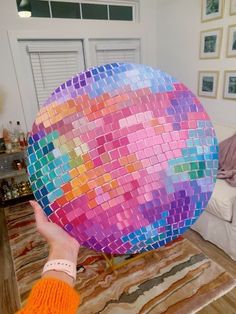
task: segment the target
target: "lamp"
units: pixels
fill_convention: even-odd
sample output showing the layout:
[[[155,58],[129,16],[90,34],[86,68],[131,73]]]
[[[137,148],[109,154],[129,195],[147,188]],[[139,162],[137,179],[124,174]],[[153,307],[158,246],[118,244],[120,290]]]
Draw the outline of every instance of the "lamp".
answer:
[[[17,1],[18,5],[18,13],[20,17],[25,18],[31,17],[31,7],[30,0],[20,0],[22,1]]]

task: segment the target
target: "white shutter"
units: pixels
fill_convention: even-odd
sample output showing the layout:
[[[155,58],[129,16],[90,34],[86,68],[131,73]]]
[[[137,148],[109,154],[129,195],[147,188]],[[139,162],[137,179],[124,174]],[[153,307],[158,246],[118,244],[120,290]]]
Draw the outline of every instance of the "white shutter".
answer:
[[[91,49],[94,50],[90,53],[94,56],[92,61],[93,65],[99,65],[109,63],[117,62],[138,63],[140,62],[140,44],[139,40],[133,39],[128,40],[103,40],[102,42],[96,41],[91,42]]]
[[[65,42],[63,45],[57,45],[49,46],[51,45],[46,43],[40,44],[31,44],[27,46],[27,50],[29,54],[32,71],[35,87],[38,103],[39,105],[43,104],[54,90],[56,88],[61,84],[76,74],[84,69],[83,56],[82,43],[78,42],[76,45],[72,45]]]
[[[99,50],[101,51],[97,51],[97,64],[99,65],[107,63],[117,62],[121,62],[136,63],[135,52],[134,50]]]

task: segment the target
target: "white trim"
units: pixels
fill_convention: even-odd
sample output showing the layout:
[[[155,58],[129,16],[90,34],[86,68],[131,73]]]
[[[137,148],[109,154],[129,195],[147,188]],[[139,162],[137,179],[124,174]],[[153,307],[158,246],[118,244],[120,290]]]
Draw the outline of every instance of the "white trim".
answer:
[[[110,14],[109,5],[107,4],[106,8],[107,6],[107,12],[109,22],[110,20]]]
[[[82,21],[83,18],[82,5],[80,1],[79,5],[80,11],[80,18]]]
[[[91,67],[91,63],[89,51],[89,41],[86,37],[82,42],[83,42],[83,49],[84,55],[85,69],[87,69]]]
[[[21,88],[21,82],[20,82],[18,74],[17,69],[19,70],[19,64],[20,60],[19,59],[19,55],[16,53],[15,46],[16,45],[12,45],[13,42],[11,37],[9,33],[9,31],[7,31],[7,34],[9,45],[10,50],[12,58],[13,66],[16,79],[18,92],[19,92],[20,103],[23,114],[25,125],[27,130],[31,129],[31,125],[29,129],[29,127],[27,121],[27,114],[24,109],[23,101],[20,86]],[[18,48],[17,51],[18,53]]]
[[[52,14],[51,1],[49,0],[48,3],[49,1],[49,6],[50,18],[52,18]]]

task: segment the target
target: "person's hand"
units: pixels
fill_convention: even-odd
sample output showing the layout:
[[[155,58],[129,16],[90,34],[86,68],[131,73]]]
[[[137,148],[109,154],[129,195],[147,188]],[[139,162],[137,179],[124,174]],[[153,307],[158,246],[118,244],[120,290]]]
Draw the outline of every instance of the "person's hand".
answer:
[[[39,204],[35,201],[29,201],[34,210],[36,221],[37,229],[41,235],[45,238],[49,245],[50,250],[48,260],[63,259],[73,262],[76,266],[77,262],[77,258],[80,246],[78,242],[59,226],[55,223],[49,222],[43,210]],[[72,277],[63,272],[51,270],[43,273],[42,277],[52,277],[61,280],[65,282],[71,286],[74,286],[74,282]]]
[[[49,245],[50,249],[49,260],[56,259],[66,259],[76,264],[78,254],[80,246],[76,239],[72,238],[68,233],[55,223],[49,222],[43,210],[39,204],[35,201],[29,201],[34,210],[36,221],[37,229],[41,235],[45,238]]]

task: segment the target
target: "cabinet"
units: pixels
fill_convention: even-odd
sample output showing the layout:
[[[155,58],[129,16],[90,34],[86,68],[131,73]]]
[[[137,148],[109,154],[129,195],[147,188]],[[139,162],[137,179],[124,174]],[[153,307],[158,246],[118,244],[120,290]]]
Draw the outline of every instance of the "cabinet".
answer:
[[[33,195],[28,179],[25,160],[26,155],[24,150],[12,153],[4,153],[0,154],[0,201],[1,205],[6,206],[11,205],[31,199],[33,199]]]

